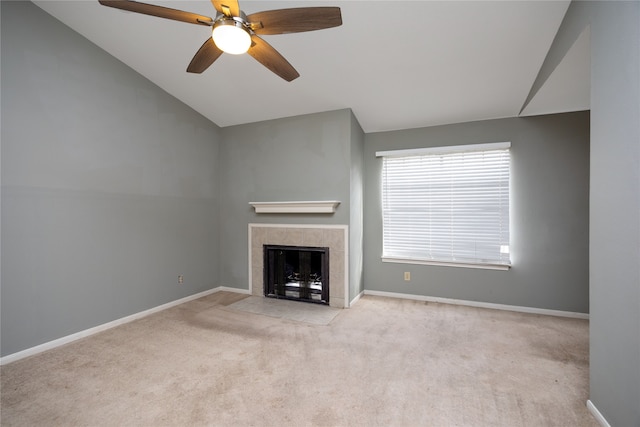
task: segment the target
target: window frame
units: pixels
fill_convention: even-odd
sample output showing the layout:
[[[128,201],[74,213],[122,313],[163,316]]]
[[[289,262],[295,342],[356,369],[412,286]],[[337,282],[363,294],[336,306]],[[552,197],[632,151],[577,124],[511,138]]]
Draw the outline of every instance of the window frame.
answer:
[[[425,148],[383,151],[376,152],[376,157],[382,158],[384,168],[384,158],[393,157],[403,157],[433,155],[446,155],[467,152],[477,152],[497,150],[509,150],[508,177],[508,184],[509,188],[508,197],[509,203],[507,217],[509,239],[507,253],[509,258],[505,263],[498,260],[485,262],[475,261],[464,261],[417,258],[406,256],[385,255],[385,234],[384,190],[383,173],[381,169],[381,185],[380,194],[381,198],[382,232],[382,253],[381,258],[383,262],[430,265],[461,267],[469,268],[499,270],[509,270],[513,263],[512,245],[511,206],[512,173],[511,166],[511,142],[495,142],[464,145],[429,147]]]

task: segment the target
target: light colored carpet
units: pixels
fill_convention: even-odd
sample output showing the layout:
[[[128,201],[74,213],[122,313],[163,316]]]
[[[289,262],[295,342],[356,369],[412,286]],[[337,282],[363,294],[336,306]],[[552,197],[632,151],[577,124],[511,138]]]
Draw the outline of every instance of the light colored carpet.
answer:
[[[1,426],[510,426],[599,426],[584,406],[588,396],[588,321],[431,303],[364,296],[353,308],[344,310],[327,325],[317,325],[234,310],[227,306],[247,296],[220,292],[1,367]]]
[[[236,310],[296,321],[310,323],[318,325],[327,325],[343,310],[324,305],[281,299],[267,298],[256,296],[250,296],[246,298],[229,305],[228,308]]]

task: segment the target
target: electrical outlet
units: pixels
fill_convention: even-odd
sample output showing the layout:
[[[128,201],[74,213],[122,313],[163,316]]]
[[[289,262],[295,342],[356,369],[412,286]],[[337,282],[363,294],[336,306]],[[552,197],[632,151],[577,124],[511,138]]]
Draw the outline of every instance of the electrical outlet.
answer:
[[[178,284],[183,284],[184,282],[184,280],[183,275],[179,275],[178,278]]]
[[[411,280],[411,276],[410,272],[404,272],[404,279],[405,281],[409,281]]]

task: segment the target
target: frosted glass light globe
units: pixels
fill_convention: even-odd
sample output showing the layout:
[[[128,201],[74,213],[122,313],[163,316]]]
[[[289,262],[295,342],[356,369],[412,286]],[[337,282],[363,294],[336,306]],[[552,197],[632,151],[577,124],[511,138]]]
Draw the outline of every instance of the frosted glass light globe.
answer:
[[[243,28],[241,23],[240,23],[230,19],[218,21],[214,26],[212,32],[212,37],[217,47],[224,52],[232,54],[241,54],[247,52],[251,44],[251,38],[248,32]]]

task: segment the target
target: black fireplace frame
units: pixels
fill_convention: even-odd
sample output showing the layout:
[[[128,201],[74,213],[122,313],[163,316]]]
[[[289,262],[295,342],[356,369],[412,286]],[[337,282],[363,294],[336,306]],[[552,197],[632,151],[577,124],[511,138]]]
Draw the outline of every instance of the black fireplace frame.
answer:
[[[329,305],[329,247],[323,247],[272,245],[264,244],[263,248],[264,266],[263,292],[265,297],[294,300]],[[301,265],[299,273],[295,280],[286,281],[286,267],[283,260],[283,254],[277,251],[298,252],[298,256],[302,258],[299,263],[309,262],[309,265]],[[311,253],[320,255],[320,271],[311,272]],[[319,274],[321,281],[314,280],[311,276]],[[321,283],[319,290],[317,284]]]

